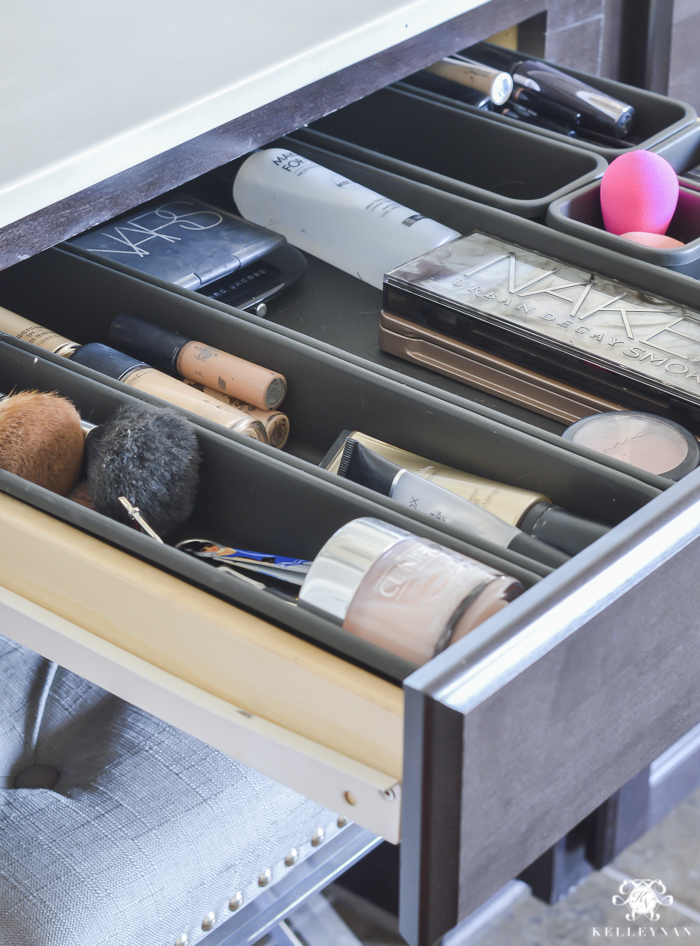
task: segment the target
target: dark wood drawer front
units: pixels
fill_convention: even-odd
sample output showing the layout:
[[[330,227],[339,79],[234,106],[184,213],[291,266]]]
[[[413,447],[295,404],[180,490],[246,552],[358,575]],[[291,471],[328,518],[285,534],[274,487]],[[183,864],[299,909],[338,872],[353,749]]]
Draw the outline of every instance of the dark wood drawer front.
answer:
[[[523,601],[406,680],[406,751],[404,780],[402,932],[409,942],[428,946],[512,878],[700,720],[700,620],[695,592],[700,565],[700,470],[641,510],[596,545],[540,584]]]

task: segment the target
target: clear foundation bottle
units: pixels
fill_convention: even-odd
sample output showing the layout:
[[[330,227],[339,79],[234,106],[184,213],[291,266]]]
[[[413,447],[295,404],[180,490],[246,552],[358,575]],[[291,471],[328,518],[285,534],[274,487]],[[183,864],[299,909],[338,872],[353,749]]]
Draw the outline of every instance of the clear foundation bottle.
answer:
[[[504,607],[524,590],[517,580],[461,554],[373,518],[362,518],[347,523],[330,538],[311,565],[299,595],[299,605],[333,620],[345,630],[416,664],[423,664]]]

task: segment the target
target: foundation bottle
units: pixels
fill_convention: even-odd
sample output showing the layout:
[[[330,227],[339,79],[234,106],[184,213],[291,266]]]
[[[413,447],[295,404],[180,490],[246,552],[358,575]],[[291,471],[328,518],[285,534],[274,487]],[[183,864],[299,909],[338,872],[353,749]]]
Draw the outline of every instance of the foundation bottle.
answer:
[[[261,422],[266,432],[269,445],[280,449],[285,445],[289,435],[290,427],[287,415],[279,411],[269,411],[261,409],[238,399],[222,393],[214,389],[205,387],[192,381],[185,381],[190,385],[201,391],[206,395],[227,404]]]
[[[362,518],[348,523],[336,532],[320,551],[310,568],[299,595],[299,605],[338,623],[345,630],[420,666],[461,638],[522,593],[523,587],[517,580],[456,552],[373,518]]]
[[[79,346],[76,342],[70,340],[5,308],[0,307],[0,331],[61,356],[70,357]]]
[[[287,385],[283,375],[221,350],[128,314],[123,314],[114,319],[109,329],[109,340],[116,348],[144,361],[162,371],[180,376],[261,409],[268,411],[277,408],[285,397]]]
[[[266,431],[260,422],[246,414],[205,395],[180,381],[101,343],[92,343],[79,347],[71,357],[71,361],[89,368],[176,406],[182,408],[250,438],[267,443]]]

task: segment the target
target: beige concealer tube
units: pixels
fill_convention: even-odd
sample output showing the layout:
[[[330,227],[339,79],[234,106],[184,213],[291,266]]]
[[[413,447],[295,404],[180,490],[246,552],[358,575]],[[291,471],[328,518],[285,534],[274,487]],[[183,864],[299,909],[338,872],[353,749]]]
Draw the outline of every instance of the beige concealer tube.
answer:
[[[287,415],[279,411],[268,411],[249,404],[213,389],[202,386],[191,381],[185,382],[201,391],[206,395],[227,404],[236,409],[261,422],[266,431],[268,444],[281,449],[288,439],[290,427]]]
[[[184,409],[260,442],[267,442],[267,435],[263,424],[256,418],[229,405],[224,404],[141,362],[99,343],[83,345],[59,335],[39,324],[34,323],[0,306],[0,330],[56,354],[70,357],[73,362],[83,365]]]
[[[205,418],[224,427],[261,442],[267,442],[265,428],[258,420],[245,413],[206,395],[192,387],[164,373],[100,343],[92,343],[79,347],[71,357],[72,361],[102,373],[109,377]]]
[[[485,509],[511,525],[517,526],[532,507],[542,502],[551,502],[546,496],[518,488],[495,482],[445,466],[382,442],[360,432],[355,431],[347,435],[384,458],[456,494]],[[345,439],[327,467],[330,472],[337,473],[345,444]]]
[[[5,308],[0,307],[0,331],[61,356],[68,357],[79,347],[77,343],[70,340]]]
[[[283,375],[211,346],[129,314],[121,314],[112,321],[108,335],[110,344],[166,373],[177,374],[188,380],[264,410],[272,410],[280,405],[286,393],[287,385]]]

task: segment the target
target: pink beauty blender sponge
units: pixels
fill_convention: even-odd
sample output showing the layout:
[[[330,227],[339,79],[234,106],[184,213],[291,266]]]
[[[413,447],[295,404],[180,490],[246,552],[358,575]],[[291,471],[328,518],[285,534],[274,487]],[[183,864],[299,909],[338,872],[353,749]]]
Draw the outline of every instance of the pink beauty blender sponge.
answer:
[[[617,235],[632,232],[665,233],[677,206],[679,191],[679,183],[676,173],[666,159],[652,152],[641,150],[634,150],[619,156],[606,169],[601,182],[600,195],[601,209],[606,230]]]

